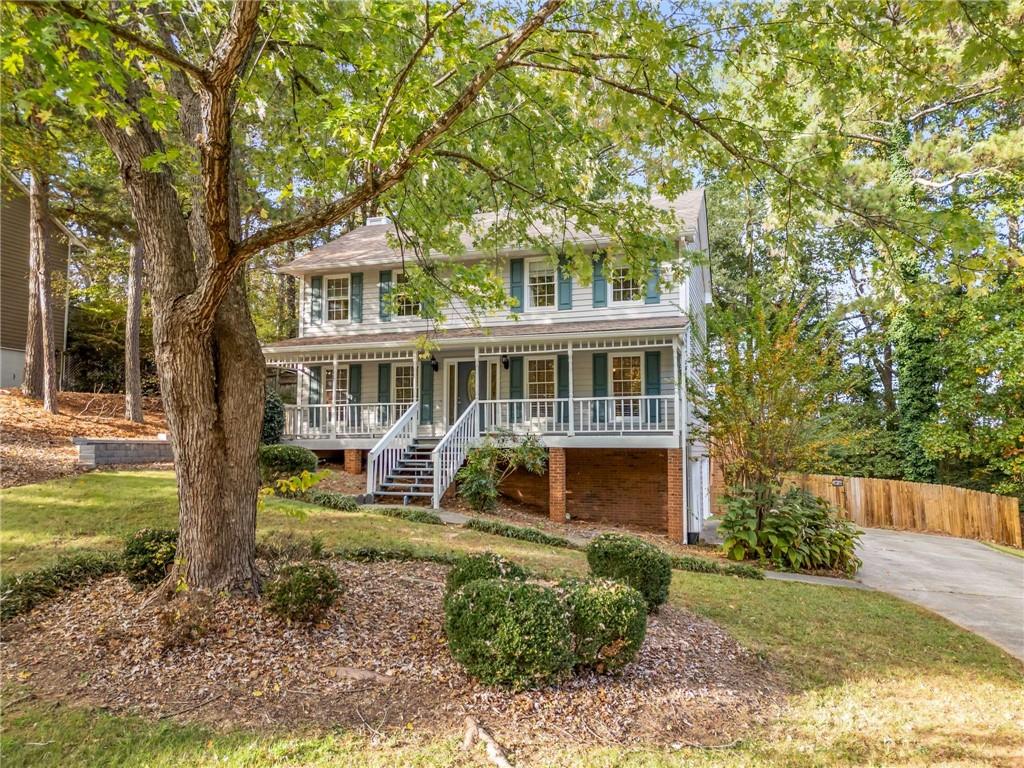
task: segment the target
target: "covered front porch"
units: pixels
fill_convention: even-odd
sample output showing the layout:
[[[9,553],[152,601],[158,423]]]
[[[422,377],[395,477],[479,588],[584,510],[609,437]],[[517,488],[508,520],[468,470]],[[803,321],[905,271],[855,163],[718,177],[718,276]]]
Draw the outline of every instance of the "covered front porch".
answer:
[[[591,446],[678,447],[685,393],[680,332],[611,333],[511,340],[479,338],[471,341],[435,340],[430,352],[420,353],[416,342],[360,348],[356,344],[305,350],[267,350],[266,357],[271,379],[286,401],[285,440],[315,449],[373,448],[413,405],[417,437],[444,437],[471,406],[481,433],[505,430],[538,435],[547,446]]]

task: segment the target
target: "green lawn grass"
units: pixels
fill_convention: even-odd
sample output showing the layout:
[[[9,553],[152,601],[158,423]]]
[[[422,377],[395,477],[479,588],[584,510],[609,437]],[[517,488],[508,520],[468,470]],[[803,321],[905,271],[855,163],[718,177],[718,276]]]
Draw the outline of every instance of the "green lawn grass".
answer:
[[[1003,553],[1020,558],[1024,558],[1024,549],[1019,549],[1015,547],[992,542],[981,542],[988,547]]]
[[[1019,663],[981,639],[920,608],[879,593],[775,581],[759,581],[675,571],[670,600],[716,622],[774,665],[793,693],[776,720],[727,749],[630,750],[594,745],[570,745],[530,757],[530,764],[578,766],[840,766],[1019,765],[1024,749],[1024,676]],[[0,756],[4,766],[226,766],[419,766],[484,765],[480,757],[459,753],[456,737],[430,740],[412,733],[378,744],[353,733],[218,733],[201,727],[115,716],[87,709],[19,701],[26,691],[12,682],[5,691],[6,704],[0,732]],[[145,525],[174,525],[174,482],[169,472],[99,473],[1,492],[0,548],[4,572],[36,567],[74,549],[116,549],[125,535]],[[334,512],[309,507],[301,519],[286,514],[297,503],[272,500],[259,518],[260,535],[274,529],[316,532],[331,546],[405,546],[424,553],[494,551],[550,575],[586,571],[583,554],[456,528],[412,523],[371,514]]]

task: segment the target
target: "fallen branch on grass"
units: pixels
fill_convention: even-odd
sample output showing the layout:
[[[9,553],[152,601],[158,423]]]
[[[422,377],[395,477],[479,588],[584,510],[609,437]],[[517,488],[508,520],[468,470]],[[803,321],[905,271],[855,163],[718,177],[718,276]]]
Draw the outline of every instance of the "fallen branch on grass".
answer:
[[[504,749],[482,725],[473,716],[466,716],[466,730],[463,742],[463,749],[467,751],[471,749],[476,741],[482,741],[485,745],[487,757],[492,763],[500,768],[512,768]]]

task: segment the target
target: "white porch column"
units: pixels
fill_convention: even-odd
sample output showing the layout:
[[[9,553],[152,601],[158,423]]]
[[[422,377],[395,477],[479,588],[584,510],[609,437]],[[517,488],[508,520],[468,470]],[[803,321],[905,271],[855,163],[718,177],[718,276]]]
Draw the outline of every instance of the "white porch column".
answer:
[[[474,373],[475,371],[474,380],[474,400],[480,400],[480,369],[479,365],[480,359],[478,346],[474,346]]]
[[[338,366],[337,351],[332,355],[332,375],[331,402],[329,415],[331,426],[332,439],[337,439],[337,392]]]
[[[683,389],[680,373],[682,362],[680,358],[680,345],[678,339],[674,339],[672,348],[673,364],[673,381],[675,417],[674,432],[679,433],[681,430],[681,401]]]
[[[569,400],[568,405],[568,435],[572,437],[575,433],[574,406],[574,376],[573,345],[571,341],[568,344],[567,356],[568,358],[568,372],[569,376],[568,387],[568,396]]]

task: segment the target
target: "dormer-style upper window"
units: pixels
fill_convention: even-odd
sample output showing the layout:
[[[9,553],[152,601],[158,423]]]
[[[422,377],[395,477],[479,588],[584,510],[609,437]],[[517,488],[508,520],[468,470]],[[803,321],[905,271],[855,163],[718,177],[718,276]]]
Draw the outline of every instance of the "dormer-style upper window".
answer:
[[[529,294],[530,308],[555,308],[556,296],[556,273],[554,267],[540,260],[529,262]]]
[[[350,319],[350,280],[348,275],[343,277],[330,278],[326,279],[326,297],[327,317],[328,321],[345,321]]]

